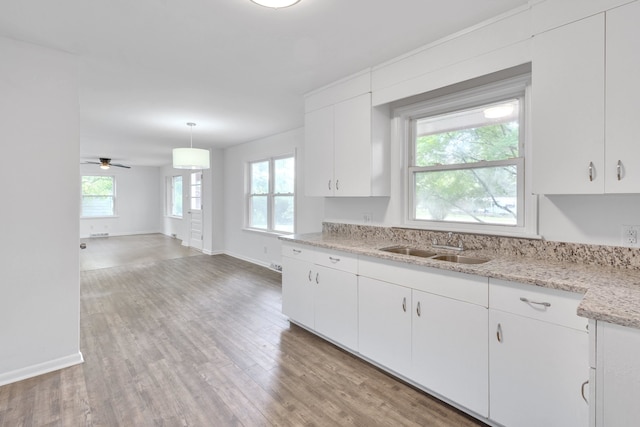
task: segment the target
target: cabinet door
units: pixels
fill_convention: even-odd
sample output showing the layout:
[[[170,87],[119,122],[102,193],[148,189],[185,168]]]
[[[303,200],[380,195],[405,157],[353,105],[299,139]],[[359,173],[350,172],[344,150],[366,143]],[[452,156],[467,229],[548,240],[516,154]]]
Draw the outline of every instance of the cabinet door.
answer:
[[[357,278],[355,274],[320,266],[315,266],[317,273],[317,282],[315,286],[315,328],[317,332],[342,345],[353,350],[357,350],[358,344],[358,304]]]
[[[415,381],[427,388],[485,417],[488,416],[489,395],[488,374],[488,310],[484,307],[414,290],[412,295],[413,305],[412,346],[412,376]]]
[[[334,121],[335,125],[334,134],[334,153],[336,189],[335,195],[344,197],[359,196],[370,196],[372,183],[371,144],[371,94],[367,93],[334,105]]]
[[[313,264],[309,262],[283,256],[282,261],[283,266],[282,279],[282,312],[294,321],[312,329],[314,328],[314,292],[315,276],[313,270]]]
[[[335,183],[333,180],[334,138],[334,116],[333,106],[329,106],[321,109],[310,112],[305,115],[305,154],[304,158],[305,174],[305,194],[308,196],[332,196]]]
[[[534,427],[544,426],[553,427],[587,426],[589,409],[581,394],[581,385],[590,378],[588,334],[584,332],[495,310],[489,310],[489,332],[491,337],[489,346],[490,398],[490,407],[489,418],[505,426]]]
[[[604,159],[604,59],[604,13],[535,36],[533,40],[532,109],[533,189],[536,194],[586,194],[603,193],[605,172]]]
[[[630,427],[639,425],[640,415],[640,330],[606,323],[599,321],[597,336],[597,369],[596,396],[599,404],[596,408],[597,414],[597,427]]]
[[[411,289],[361,276],[358,278],[359,324],[359,350],[362,355],[406,377],[410,373],[411,355]]]
[[[636,2],[607,12],[606,18],[606,80],[606,193],[640,193],[640,126],[638,126],[638,113],[640,109],[640,84],[637,79],[640,74],[640,42],[640,3]]]

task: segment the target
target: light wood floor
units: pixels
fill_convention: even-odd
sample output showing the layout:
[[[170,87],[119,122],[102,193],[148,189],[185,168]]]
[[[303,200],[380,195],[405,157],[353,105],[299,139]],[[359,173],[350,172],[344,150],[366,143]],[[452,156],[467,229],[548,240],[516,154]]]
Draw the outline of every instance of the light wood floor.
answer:
[[[197,255],[160,260],[81,271],[81,350],[86,360],[84,364],[9,385],[0,387],[0,426],[233,426],[473,426],[481,424],[428,396],[398,381],[360,360],[298,327],[291,325],[281,313],[281,276],[275,272],[223,255],[215,256]],[[119,238],[109,238],[111,246],[117,246]]]

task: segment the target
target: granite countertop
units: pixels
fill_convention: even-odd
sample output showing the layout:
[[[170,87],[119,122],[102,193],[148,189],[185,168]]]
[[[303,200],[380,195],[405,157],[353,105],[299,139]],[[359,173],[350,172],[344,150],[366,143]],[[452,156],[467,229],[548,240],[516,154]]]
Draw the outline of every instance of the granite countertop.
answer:
[[[616,268],[536,259],[532,257],[496,255],[487,251],[479,250],[466,250],[462,253],[467,256],[490,258],[488,262],[481,264],[460,264],[380,251],[381,248],[404,244],[382,239],[360,239],[349,236],[321,233],[313,233],[280,237],[285,242],[296,243],[400,262],[472,274],[584,294],[583,299],[578,308],[577,314],[583,317],[640,329],[640,272],[636,270],[628,270]],[[449,251],[437,249],[437,253],[446,253]],[[431,249],[429,245],[422,249]]]

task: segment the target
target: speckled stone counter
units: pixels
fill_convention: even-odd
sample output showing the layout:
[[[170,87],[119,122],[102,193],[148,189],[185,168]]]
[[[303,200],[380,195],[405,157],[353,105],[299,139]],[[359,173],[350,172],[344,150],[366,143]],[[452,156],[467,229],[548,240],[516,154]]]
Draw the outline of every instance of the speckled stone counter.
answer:
[[[461,234],[450,236],[446,233],[421,230],[325,223],[323,233],[318,233],[281,237],[282,241],[303,244],[405,263],[455,271],[556,289],[582,293],[584,297],[578,308],[578,315],[588,318],[640,329],[640,251],[628,248],[572,244],[531,239],[522,239]],[[380,251],[381,248],[397,245],[403,245],[430,250],[434,239],[439,243],[453,239],[464,244],[464,255],[491,259],[484,264],[460,264]],[[446,253],[449,251],[438,249],[437,253]]]

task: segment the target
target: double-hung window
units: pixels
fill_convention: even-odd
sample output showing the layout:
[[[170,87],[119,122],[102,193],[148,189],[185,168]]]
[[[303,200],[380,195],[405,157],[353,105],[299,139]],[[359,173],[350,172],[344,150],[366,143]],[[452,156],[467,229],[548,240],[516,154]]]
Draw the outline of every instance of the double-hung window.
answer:
[[[116,189],[114,176],[81,176],[81,217],[104,217],[115,216],[115,205]]]
[[[459,231],[478,231],[516,233],[535,233],[527,222],[532,222],[524,207],[528,202],[525,179],[525,142],[526,94],[529,80],[527,76],[430,100],[404,111],[407,133],[408,172],[407,181],[407,223]]]
[[[293,233],[295,226],[295,160],[293,156],[287,156],[252,162],[248,163],[247,228],[271,232],[286,233]]]

